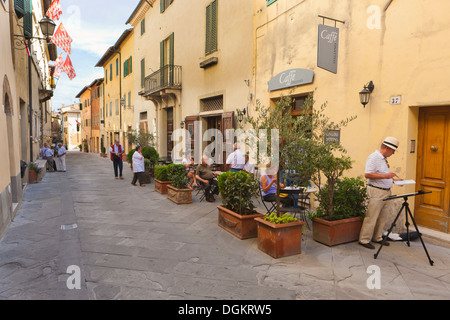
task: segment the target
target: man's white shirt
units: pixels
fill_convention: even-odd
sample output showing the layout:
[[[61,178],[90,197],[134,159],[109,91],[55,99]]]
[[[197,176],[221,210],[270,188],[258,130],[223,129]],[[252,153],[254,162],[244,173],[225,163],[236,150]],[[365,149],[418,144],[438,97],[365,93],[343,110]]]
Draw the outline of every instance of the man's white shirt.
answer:
[[[366,164],[365,173],[386,174],[390,173],[391,171],[388,165],[387,160],[378,150],[371,154],[368,158]],[[393,185],[393,179],[368,179],[368,184],[373,186],[382,188],[391,189]]]

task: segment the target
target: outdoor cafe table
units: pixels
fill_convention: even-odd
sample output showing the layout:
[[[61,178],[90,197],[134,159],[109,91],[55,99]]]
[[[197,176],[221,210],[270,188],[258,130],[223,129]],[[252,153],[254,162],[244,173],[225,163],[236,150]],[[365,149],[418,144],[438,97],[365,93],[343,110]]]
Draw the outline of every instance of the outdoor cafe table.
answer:
[[[287,209],[291,212],[299,212],[305,209],[298,207],[298,203],[299,197],[295,197],[297,196],[304,195],[309,195],[318,191],[318,189],[314,187],[313,188],[309,188],[299,187],[298,188],[292,187],[288,187],[280,190],[280,194],[285,194],[292,195],[294,199],[294,207]]]

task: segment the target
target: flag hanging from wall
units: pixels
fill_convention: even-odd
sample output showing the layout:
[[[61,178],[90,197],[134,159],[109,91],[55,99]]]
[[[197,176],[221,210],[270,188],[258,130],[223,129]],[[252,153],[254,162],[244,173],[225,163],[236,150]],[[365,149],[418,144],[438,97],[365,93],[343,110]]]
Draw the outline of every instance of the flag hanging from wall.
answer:
[[[61,53],[55,62],[55,70],[54,77],[59,78],[61,74],[61,72],[64,66],[64,61],[62,57],[62,53]]]
[[[73,40],[71,38],[64,27],[62,23],[61,23],[53,36],[51,40],[51,42],[55,44],[60,48],[66,52],[67,54],[71,54],[71,44]]]
[[[54,0],[51,4],[46,14],[46,16],[53,20],[59,20],[59,19],[62,14],[62,6],[61,8],[60,0]]]
[[[66,73],[71,81],[72,80],[76,77],[76,75],[75,70],[72,64],[71,60],[69,56],[67,56],[67,57],[64,64],[62,71]]]

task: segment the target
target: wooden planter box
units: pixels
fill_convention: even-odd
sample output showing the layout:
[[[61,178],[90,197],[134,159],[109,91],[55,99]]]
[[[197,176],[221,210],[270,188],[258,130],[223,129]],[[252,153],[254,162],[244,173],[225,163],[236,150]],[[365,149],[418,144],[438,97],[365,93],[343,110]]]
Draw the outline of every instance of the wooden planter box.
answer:
[[[331,247],[337,245],[357,241],[359,238],[363,220],[359,217],[335,221],[329,221],[317,218],[312,219],[313,229],[313,239],[318,242],[326,245]]]
[[[179,205],[184,204],[191,204],[192,202],[192,189],[178,189],[170,185],[166,187],[168,191],[167,194],[168,199],[175,203]]]
[[[238,238],[242,240],[253,238],[256,238],[258,234],[258,230],[257,223],[254,218],[263,218],[264,216],[258,213],[254,215],[240,215],[232,211],[221,206],[218,206],[218,225],[222,228]]]
[[[160,181],[155,179],[155,191],[163,195],[164,195],[168,194],[168,186],[172,184],[171,183],[170,181]]]
[[[302,230],[305,223],[301,221],[277,225],[266,221],[261,218],[256,218],[258,225],[258,249],[262,251],[276,259],[289,256],[300,254],[301,250]]]

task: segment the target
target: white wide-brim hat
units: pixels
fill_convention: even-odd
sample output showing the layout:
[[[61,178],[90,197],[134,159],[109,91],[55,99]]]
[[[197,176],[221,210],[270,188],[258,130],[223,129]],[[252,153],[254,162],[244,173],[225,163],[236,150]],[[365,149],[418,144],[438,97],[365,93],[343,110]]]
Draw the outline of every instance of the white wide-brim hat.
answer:
[[[397,150],[399,146],[399,140],[393,137],[389,137],[384,140],[383,145],[384,145],[394,150]]]

